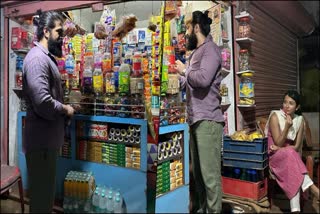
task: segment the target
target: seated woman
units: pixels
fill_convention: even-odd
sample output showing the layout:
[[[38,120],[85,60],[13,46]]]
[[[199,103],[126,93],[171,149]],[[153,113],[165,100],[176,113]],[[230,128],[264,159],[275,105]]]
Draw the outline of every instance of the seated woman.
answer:
[[[308,175],[306,167],[303,162],[299,153],[302,145],[304,129],[304,124],[303,117],[295,114],[300,107],[300,99],[299,94],[295,91],[289,91],[285,93],[282,109],[271,112],[265,129],[265,133],[268,138],[268,144],[269,166],[276,178],[277,182],[290,200],[291,212],[300,212],[300,188],[303,192],[310,188],[312,193],[316,196],[317,200],[319,200],[319,190],[313,183],[313,182]]]

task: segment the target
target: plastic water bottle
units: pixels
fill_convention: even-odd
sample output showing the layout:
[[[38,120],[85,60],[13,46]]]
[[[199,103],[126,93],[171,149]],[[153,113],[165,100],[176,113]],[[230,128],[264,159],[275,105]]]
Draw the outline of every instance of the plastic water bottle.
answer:
[[[122,203],[122,197],[119,189],[117,189],[114,194],[114,199],[116,199],[118,197],[120,200],[121,205]]]
[[[86,213],[90,213],[91,211],[91,203],[89,199],[88,198],[85,202],[84,208],[84,212]]]
[[[114,202],[113,195],[111,194],[108,195],[107,206],[107,211],[112,213],[114,210]]]
[[[95,212],[99,212],[99,203],[100,195],[98,191],[96,190],[94,193],[94,194],[92,198],[92,202],[93,208]]]
[[[72,54],[68,54],[66,59],[65,66],[65,70],[66,70],[68,74],[73,74],[74,72],[75,66],[75,62],[73,57]]]
[[[101,196],[99,202],[99,209],[101,213],[105,213],[107,212],[106,207],[107,209],[106,197],[104,193],[101,193]]]
[[[122,213],[122,201],[120,197],[116,196],[114,203],[114,213]]]

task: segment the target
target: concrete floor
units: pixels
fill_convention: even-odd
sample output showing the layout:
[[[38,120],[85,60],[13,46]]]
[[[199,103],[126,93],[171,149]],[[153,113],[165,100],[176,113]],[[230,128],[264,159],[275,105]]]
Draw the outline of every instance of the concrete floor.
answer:
[[[19,197],[17,189],[18,188],[14,188],[11,194],[13,196],[9,196],[9,199],[1,199],[1,206],[0,213],[21,213],[20,203],[19,202],[12,199],[10,198],[15,197]],[[270,213],[285,213],[290,212],[290,207],[288,199],[286,199],[283,195],[277,194],[275,196],[274,204],[271,209]],[[319,213],[319,202],[318,202],[314,199],[309,199],[309,200],[305,202],[305,207],[304,205],[303,213]],[[224,209],[224,213],[231,213],[229,208],[233,209],[234,205],[224,203],[223,205]],[[255,212],[249,209],[245,206],[237,205],[238,208],[243,209],[244,213],[253,213]],[[51,213],[62,213],[62,209],[58,207],[55,207],[54,211]],[[26,203],[25,206],[25,213],[29,213],[29,207]],[[25,200],[28,201],[27,197]]]

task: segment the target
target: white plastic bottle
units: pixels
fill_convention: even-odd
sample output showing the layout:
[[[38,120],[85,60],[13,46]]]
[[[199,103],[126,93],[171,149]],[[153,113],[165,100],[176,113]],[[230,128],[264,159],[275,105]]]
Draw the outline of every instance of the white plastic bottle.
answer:
[[[120,197],[116,196],[115,198],[114,205],[114,213],[122,213],[122,201]]]
[[[98,191],[96,190],[94,193],[93,198],[92,196],[92,201],[93,209],[95,212],[99,212],[99,203],[100,195]]]
[[[73,57],[72,54],[68,54],[66,59],[65,66],[65,70],[66,70],[68,74],[73,74],[74,72],[75,66],[75,62]]]
[[[119,197],[121,204],[122,202],[122,196],[119,189],[117,189],[114,194],[114,198],[115,200],[118,196]]]
[[[107,211],[111,213],[113,213],[114,209],[114,202],[113,195],[111,194],[108,195],[107,206]]]
[[[106,197],[104,193],[101,193],[101,196],[99,202],[99,212],[101,213],[105,213],[107,212],[106,207],[107,209]]]

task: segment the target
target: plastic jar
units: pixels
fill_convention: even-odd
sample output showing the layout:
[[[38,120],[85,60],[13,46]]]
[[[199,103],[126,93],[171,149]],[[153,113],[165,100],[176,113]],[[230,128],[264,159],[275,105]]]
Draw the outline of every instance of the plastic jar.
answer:
[[[244,105],[251,105],[255,104],[254,89],[253,73],[243,73],[241,76],[241,78],[239,86],[239,95],[240,101],[239,99],[239,104]]]
[[[221,51],[222,63],[222,67],[228,70],[230,69],[230,62],[231,54],[228,44],[225,42],[224,41],[223,48]]]
[[[249,17],[244,17],[240,19],[239,27],[238,32],[238,37],[241,38],[249,37],[250,35],[251,27],[249,21],[250,23],[250,21]]]
[[[250,69],[249,64],[249,53],[247,49],[241,49],[239,53],[239,64],[240,68],[239,66],[240,71],[245,71]]]

